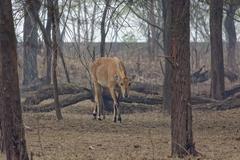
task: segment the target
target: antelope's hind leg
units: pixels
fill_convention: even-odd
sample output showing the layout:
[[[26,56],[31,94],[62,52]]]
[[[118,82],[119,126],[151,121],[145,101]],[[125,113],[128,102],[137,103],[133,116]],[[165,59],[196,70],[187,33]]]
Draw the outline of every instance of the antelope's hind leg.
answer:
[[[97,103],[95,102],[93,110],[93,119],[96,119],[97,113]]]
[[[116,122],[117,120],[117,109],[118,103],[116,94],[114,90],[114,88],[110,88],[110,93],[113,100],[113,107],[114,113],[113,118],[113,122]]]
[[[101,88],[99,84],[95,83],[94,84],[95,98],[95,107],[94,105],[93,116],[95,120],[97,116],[98,120],[101,120],[100,115],[100,104],[101,106],[100,102],[101,104],[100,100],[101,102],[100,95],[101,97],[100,92],[100,90]]]
[[[121,105],[120,107],[119,102],[117,106],[116,109],[117,107],[118,120],[121,124],[122,119],[121,118]]]
[[[105,119],[105,112],[104,112],[104,101],[103,101],[103,97],[101,93],[101,97],[100,98],[101,98],[101,104],[100,104],[101,105],[101,109],[100,109],[101,110],[101,115],[103,116],[103,119]],[[101,92],[102,93],[102,92]]]

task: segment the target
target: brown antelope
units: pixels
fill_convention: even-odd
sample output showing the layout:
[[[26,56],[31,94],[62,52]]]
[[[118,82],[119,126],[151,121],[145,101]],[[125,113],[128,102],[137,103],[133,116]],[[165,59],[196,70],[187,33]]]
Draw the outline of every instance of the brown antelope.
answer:
[[[95,60],[91,65],[91,70],[90,68],[93,84],[94,84],[95,100],[95,106],[93,111],[93,115],[96,120],[96,115],[99,120],[101,120],[101,116],[102,114],[104,120],[105,117],[103,109],[102,93],[101,88],[104,87],[108,88],[110,92],[111,96],[113,100],[113,106],[114,112],[113,121],[116,122],[117,118],[117,114],[118,116],[118,121],[122,122],[121,121],[121,109],[119,105],[119,97],[122,96],[123,98],[128,97],[129,89],[130,84],[131,86],[131,82],[134,77],[131,79],[127,78],[126,71],[124,65],[122,61],[116,57],[103,57]],[[120,88],[121,94],[119,92],[118,88]]]

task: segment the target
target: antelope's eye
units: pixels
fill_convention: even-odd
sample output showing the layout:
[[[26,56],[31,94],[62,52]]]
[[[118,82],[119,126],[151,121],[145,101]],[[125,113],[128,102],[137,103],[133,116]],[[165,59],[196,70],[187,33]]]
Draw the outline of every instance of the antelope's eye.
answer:
[[[127,84],[130,86],[131,84],[132,83]]]
[[[123,83],[120,83],[121,86],[123,86]]]

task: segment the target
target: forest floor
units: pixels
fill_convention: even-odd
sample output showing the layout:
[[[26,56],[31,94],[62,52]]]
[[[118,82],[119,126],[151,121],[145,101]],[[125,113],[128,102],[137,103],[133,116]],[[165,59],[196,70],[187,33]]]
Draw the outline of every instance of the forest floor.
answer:
[[[109,114],[105,120],[101,121],[93,120],[91,113],[92,101],[85,101],[63,109],[64,120],[60,121],[56,120],[54,112],[44,113],[24,113],[24,123],[33,129],[26,131],[26,136],[28,147],[28,151],[33,154],[33,160],[124,160],[161,160],[176,159],[171,157],[170,148],[171,144],[170,137],[170,117],[161,111],[161,106],[148,106],[149,110],[142,112],[138,109],[138,106],[133,104],[137,111],[129,113],[126,107],[122,117],[123,121],[121,124],[112,122],[112,113]],[[211,160],[240,160],[240,109],[235,109],[223,111],[204,111],[193,109],[193,131],[196,148],[202,155],[198,157],[189,157],[186,159]]]
[[[87,100],[62,109],[64,120],[57,122],[54,111],[46,113],[34,113],[28,112],[23,114],[24,122],[27,126],[31,127],[31,130],[26,130],[26,137],[28,150],[33,156],[33,160],[166,160],[177,159],[171,157],[171,143],[170,116],[162,112],[162,105],[156,106],[137,104],[129,104],[124,106],[124,113],[122,116],[123,121],[121,124],[112,122],[112,113],[108,113],[107,118],[102,121],[93,120],[91,113],[92,111],[93,103]],[[193,107],[193,132],[195,145],[197,150],[201,155],[197,157],[188,157],[185,159],[200,160],[240,160],[240,108],[222,111],[208,110],[205,104],[201,104]],[[128,73],[137,75],[136,81],[145,83],[158,84],[162,84],[164,75],[159,70],[161,64],[158,59],[153,62],[142,59],[139,63],[134,56],[130,58],[122,57],[126,63]],[[87,87],[88,82],[87,77],[87,73],[80,64],[78,59],[67,58],[67,63],[72,81],[78,82]],[[210,83],[206,82],[199,85],[192,85],[192,95],[209,95]],[[65,77],[63,69],[59,64],[58,73],[60,83],[65,81]],[[45,73],[44,65],[39,66],[40,75]],[[234,84],[226,82],[226,89],[231,88]],[[41,56],[39,64],[45,60]],[[21,72],[21,64],[20,62],[19,74]],[[141,64],[140,69],[138,69],[138,64]],[[20,81],[23,76],[20,74]],[[0,153],[0,160],[2,158]]]

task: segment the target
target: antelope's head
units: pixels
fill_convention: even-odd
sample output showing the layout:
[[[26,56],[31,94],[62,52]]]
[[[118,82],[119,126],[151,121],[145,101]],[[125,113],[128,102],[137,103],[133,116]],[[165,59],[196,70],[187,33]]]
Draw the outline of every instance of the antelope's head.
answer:
[[[119,88],[120,86],[122,97],[125,98],[129,96],[129,87],[130,87],[133,80],[134,80],[135,76],[133,76],[130,78],[127,77],[121,78],[117,76],[116,75],[116,80],[118,84]]]

